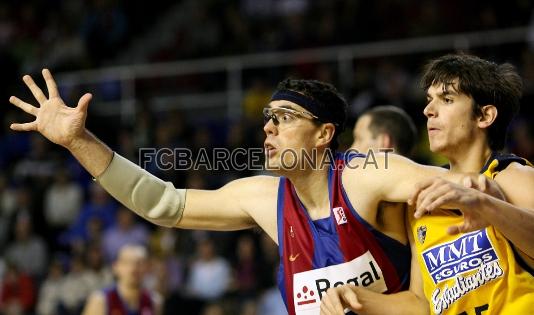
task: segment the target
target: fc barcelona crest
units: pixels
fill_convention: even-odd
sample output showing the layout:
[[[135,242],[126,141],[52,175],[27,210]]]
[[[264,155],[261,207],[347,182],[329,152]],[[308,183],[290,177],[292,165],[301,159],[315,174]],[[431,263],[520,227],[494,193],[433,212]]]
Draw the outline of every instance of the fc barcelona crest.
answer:
[[[421,244],[423,244],[426,238],[427,231],[427,227],[425,226],[419,226],[417,229],[417,233],[418,239]]]

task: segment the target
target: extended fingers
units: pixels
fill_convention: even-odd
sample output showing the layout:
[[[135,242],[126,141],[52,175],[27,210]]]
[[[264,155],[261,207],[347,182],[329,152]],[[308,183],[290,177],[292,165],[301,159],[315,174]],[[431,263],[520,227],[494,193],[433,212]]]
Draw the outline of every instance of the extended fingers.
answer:
[[[33,131],[37,130],[37,124],[34,120],[34,122],[24,123],[14,123],[10,125],[10,127],[12,130],[19,131]]]
[[[51,73],[48,69],[42,69],[42,74],[45,80],[47,87],[49,95],[49,98],[58,97],[59,97],[59,95],[56,83]]]
[[[11,96],[9,100],[10,103],[18,107],[24,111],[25,112],[34,116],[38,115],[37,114],[38,108],[30,104],[25,102],[14,96]]]
[[[408,202],[409,205],[415,205],[420,195],[423,191],[434,183],[435,179],[436,178],[430,178],[432,179],[427,179],[420,182],[415,185],[414,190],[411,195],[407,202]]]
[[[416,210],[414,214],[415,218],[419,218],[427,212],[431,211],[443,205],[449,201],[456,195],[457,186],[447,181],[441,179],[437,179],[432,186],[430,186],[420,193],[416,205]]]
[[[24,83],[25,83],[30,90],[37,101],[42,105],[47,99],[40,88],[39,88],[33,80],[31,76],[27,75],[26,74],[23,78]]]
[[[339,294],[340,292],[338,288],[331,288],[327,290],[326,295],[322,298],[321,303],[321,315],[344,315],[344,308],[341,301]]]

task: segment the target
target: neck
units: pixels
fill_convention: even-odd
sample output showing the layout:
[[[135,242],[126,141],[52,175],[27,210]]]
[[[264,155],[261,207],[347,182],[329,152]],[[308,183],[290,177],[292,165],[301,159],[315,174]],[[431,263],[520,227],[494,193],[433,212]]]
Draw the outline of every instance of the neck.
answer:
[[[321,170],[315,170],[303,171],[288,177],[295,188],[298,197],[302,203],[303,203],[312,219],[318,219],[330,216],[330,205],[328,185],[328,167]]]
[[[478,173],[482,168],[490,157],[492,152],[492,151],[485,141],[475,141],[464,146],[460,148],[455,148],[454,152],[447,156],[446,156],[449,160],[450,167],[451,171],[460,172],[474,172]]]
[[[120,283],[117,284],[117,289],[122,299],[132,308],[137,308],[139,301],[139,299],[141,292],[140,288],[136,286],[136,287],[129,286],[123,283],[118,282]]]

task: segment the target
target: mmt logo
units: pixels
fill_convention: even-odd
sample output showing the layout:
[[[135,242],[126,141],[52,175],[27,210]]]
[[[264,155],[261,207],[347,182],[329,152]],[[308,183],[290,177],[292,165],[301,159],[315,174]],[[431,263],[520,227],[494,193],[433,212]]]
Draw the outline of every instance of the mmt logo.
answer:
[[[498,260],[497,256],[488,237],[485,229],[466,234],[454,241],[436,246],[427,250],[422,253],[426,267],[434,282],[437,283],[477,268],[484,264]]]

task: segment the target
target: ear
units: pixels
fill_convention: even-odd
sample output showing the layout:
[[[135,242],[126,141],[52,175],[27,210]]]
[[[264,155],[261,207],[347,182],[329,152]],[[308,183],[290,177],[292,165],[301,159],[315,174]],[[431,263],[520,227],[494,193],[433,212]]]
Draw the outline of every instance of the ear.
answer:
[[[389,134],[385,133],[381,133],[377,136],[377,140],[378,148],[381,149],[393,148],[393,142],[392,138]]]
[[[319,130],[319,132],[317,140],[317,147],[325,146],[325,147],[329,146],[331,141],[332,141],[335,131],[335,126],[331,123],[326,123],[322,124]]]
[[[489,127],[496,120],[498,113],[497,108],[493,105],[485,105],[480,108],[480,114],[477,119],[477,126],[482,129],[485,129]]]

